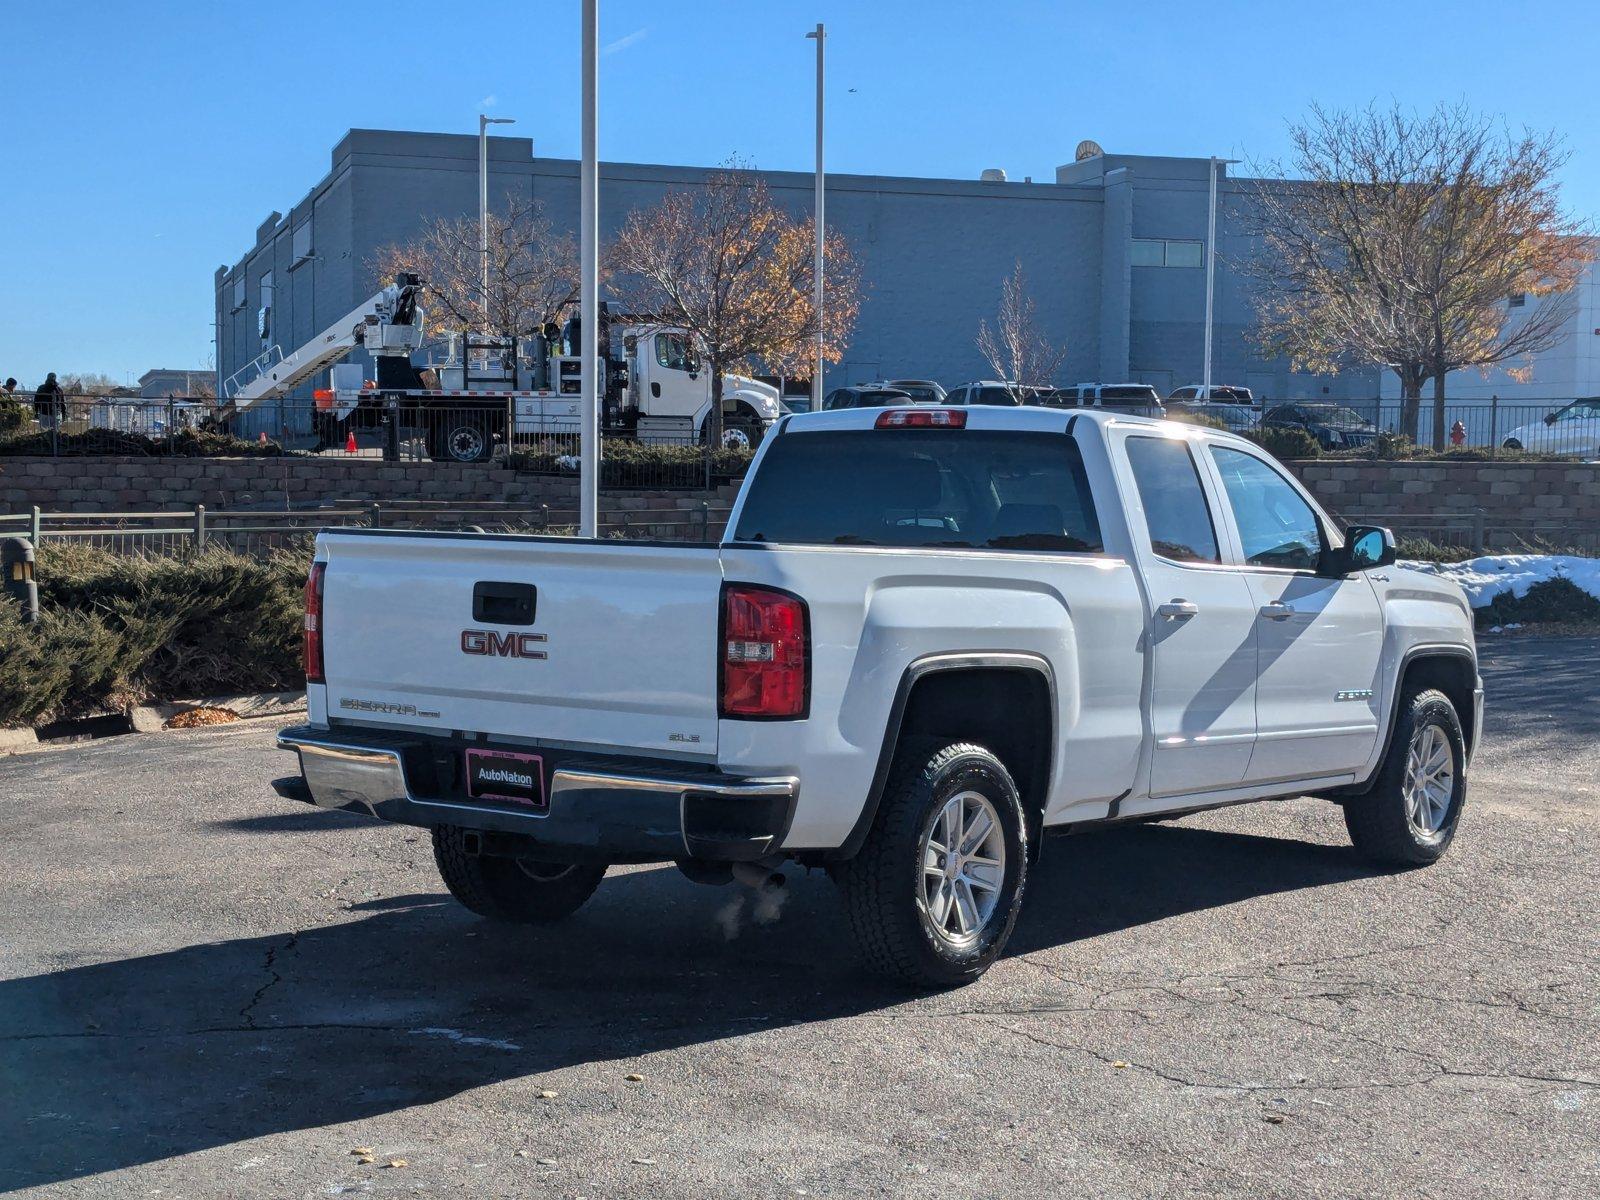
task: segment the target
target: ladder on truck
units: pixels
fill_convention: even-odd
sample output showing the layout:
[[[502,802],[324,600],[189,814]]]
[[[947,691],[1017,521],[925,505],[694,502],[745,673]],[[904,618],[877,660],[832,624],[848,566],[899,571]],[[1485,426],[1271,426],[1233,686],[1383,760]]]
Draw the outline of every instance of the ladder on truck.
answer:
[[[376,355],[408,355],[420,345],[422,337],[422,313],[417,304],[423,286],[416,275],[399,275],[394,284],[388,285],[294,351],[286,354],[276,344],[224,380],[224,398],[236,408],[245,408],[261,400],[283,395],[361,345]]]

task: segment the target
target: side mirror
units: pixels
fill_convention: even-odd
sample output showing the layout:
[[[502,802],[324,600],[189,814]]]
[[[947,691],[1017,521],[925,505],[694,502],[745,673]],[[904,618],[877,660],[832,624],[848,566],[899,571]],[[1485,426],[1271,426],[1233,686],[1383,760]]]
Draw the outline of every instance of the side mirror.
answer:
[[[1392,531],[1384,527],[1353,525],[1346,530],[1344,547],[1330,551],[1330,575],[1344,576],[1360,571],[1392,565],[1396,560],[1396,545]]]

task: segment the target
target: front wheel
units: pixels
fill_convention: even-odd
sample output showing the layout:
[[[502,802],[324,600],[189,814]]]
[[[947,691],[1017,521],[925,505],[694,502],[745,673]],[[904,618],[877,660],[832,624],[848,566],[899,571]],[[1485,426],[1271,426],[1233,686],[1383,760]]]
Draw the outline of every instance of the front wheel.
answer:
[[[1454,837],[1466,796],[1465,745],[1460,719],[1450,699],[1435,688],[1402,693],[1399,716],[1391,743],[1372,789],[1366,795],[1348,798],[1344,804],[1345,822],[1355,848],[1370,861],[1393,866],[1429,865],[1442,856]]]
[[[494,920],[527,924],[550,923],[565,918],[582,906],[597,888],[607,869],[604,865],[560,864],[520,858],[490,857],[468,854],[464,843],[467,830],[453,826],[436,826],[433,830],[433,849],[440,874],[454,898],[475,914]]]
[[[849,922],[860,952],[875,971],[922,987],[943,988],[969,983],[982,975],[1003,950],[1019,913],[1026,881],[1027,836],[1021,799],[1014,781],[999,758],[982,746],[917,739],[900,746],[872,828],[858,855],[835,870]]]

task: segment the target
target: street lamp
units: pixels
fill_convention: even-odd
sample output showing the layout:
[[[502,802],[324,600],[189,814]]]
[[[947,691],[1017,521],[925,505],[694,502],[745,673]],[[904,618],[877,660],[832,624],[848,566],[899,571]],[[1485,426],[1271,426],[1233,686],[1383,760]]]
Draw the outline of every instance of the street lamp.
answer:
[[[816,327],[816,342],[811,391],[811,411],[821,411],[822,401],[824,354],[823,312],[824,308],[824,256],[825,234],[824,205],[824,61],[825,27],[820,21],[814,30],[805,36],[816,41],[815,131],[816,147],[815,170],[815,206],[814,297]]]
[[[492,124],[513,124],[515,119],[508,118],[491,118],[480,113],[479,121],[480,260],[481,264],[482,298],[486,326],[489,318],[490,264],[489,252],[488,207],[487,127]]]
[[[582,40],[582,98],[579,237],[580,253],[580,496],[580,536],[591,539],[598,536],[598,480],[600,461],[599,426],[600,398],[598,318],[599,238],[598,199],[598,0],[583,0],[581,20]]]
[[[1205,308],[1202,395],[1204,400],[1209,401],[1212,375],[1213,326],[1217,191],[1217,173],[1219,165],[1231,165],[1241,160],[1220,159],[1214,156],[1209,159],[1208,176],[1208,230],[1206,248]]]

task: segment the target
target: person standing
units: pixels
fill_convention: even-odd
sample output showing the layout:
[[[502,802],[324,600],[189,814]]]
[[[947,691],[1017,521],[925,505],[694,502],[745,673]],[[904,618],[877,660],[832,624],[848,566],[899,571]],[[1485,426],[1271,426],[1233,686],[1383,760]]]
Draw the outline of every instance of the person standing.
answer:
[[[64,411],[63,390],[58,382],[54,372],[50,372],[45,380],[36,390],[34,396],[34,407],[35,417],[42,428],[54,428]]]

